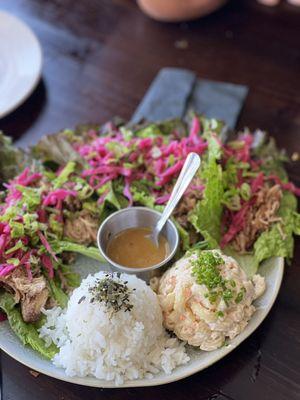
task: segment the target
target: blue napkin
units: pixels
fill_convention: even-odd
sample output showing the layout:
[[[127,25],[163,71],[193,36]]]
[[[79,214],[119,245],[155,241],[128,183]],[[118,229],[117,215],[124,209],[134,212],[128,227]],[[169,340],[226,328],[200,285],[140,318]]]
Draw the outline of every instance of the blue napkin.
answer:
[[[171,118],[178,117],[184,118],[189,111],[193,110],[208,117],[219,119],[223,120],[229,128],[234,128],[240,112],[248,92],[248,88],[242,85],[198,79],[195,73],[188,70],[176,68],[164,68],[158,73],[132,117],[131,122],[135,123],[145,119],[152,121],[158,121]]]

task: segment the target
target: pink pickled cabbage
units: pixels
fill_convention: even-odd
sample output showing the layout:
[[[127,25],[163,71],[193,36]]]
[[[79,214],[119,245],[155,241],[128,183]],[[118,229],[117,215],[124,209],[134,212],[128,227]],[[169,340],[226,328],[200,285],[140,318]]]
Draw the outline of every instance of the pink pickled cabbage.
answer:
[[[156,198],[156,204],[160,205],[163,204],[167,203],[168,199],[169,201],[170,195],[171,194],[165,194],[167,195],[160,196]]]
[[[26,168],[25,168],[23,172],[13,180],[10,182],[15,185],[20,185],[26,187],[30,185],[33,182],[41,178],[42,176],[42,174],[40,173],[36,173],[30,174],[30,168],[28,167]]]
[[[58,189],[48,193],[44,198],[43,200],[43,204],[44,206],[55,205],[61,201],[65,200],[67,198],[65,197],[71,196],[75,197],[77,196],[77,192],[72,190],[60,189]]]
[[[53,264],[51,259],[48,255],[44,254],[41,255],[41,260],[43,265],[46,269],[48,272],[49,278],[51,278],[51,280],[54,276],[54,269]]]
[[[33,277],[30,264],[29,262],[26,262],[25,265],[26,270],[29,281],[32,281]]]
[[[191,191],[204,192],[202,191],[206,188],[205,187],[204,185],[199,185],[191,184],[187,190],[186,193],[190,192]]]
[[[239,211],[235,213],[230,212],[230,224],[229,228],[225,234],[223,236],[221,242],[221,248],[224,248],[228,243],[232,241],[235,236],[244,228],[245,224],[245,217],[249,209],[250,205],[249,201],[248,203],[245,203]]]
[[[58,261],[56,256],[51,247],[46,238],[42,233],[41,231],[38,231],[38,235],[42,243],[46,249],[48,251],[55,261]]]
[[[236,148],[230,145],[222,145],[224,152],[226,158],[234,157],[237,161],[248,163],[250,163],[251,159],[251,147],[253,140],[253,136],[250,134],[243,134],[245,135],[241,135],[238,139],[240,145]]]
[[[167,141],[161,136],[147,137],[146,138],[134,137],[126,138],[126,135],[115,127],[108,135],[97,137],[93,136],[93,140],[89,143],[74,143],[74,149],[86,160],[90,167],[86,169],[82,172],[82,178],[88,178],[89,185],[97,190],[107,183],[116,179],[121,178],[124,185],[123,195],[129,200],[129,206],[133,201],[131,191],[131,186],[134,181],[147,180],[155,183],[156,188],[154,191],[155,197],[158,198],[158,204],[161,201],[160,197],[167,195],[168,189],[166,185],[171,184],[178,176],[184,162],[187,156],[190,152],[195,152],[199,154],[203,154],[207,148],[207,142],[202,138],[199,119],[194,117],[188,137],[180,137],[174,132],[171,136],[171,140]],[[102,194],[98,202],[101,203],[104,201]]]
[[[132,206],[133,202],[133,198],[130,190],[130,180],[127,178],[125,178],[125,184],[123,192],[123,195],[127,198],[129,202],[128,206]]]
[[[30,174],[30,168],[28,167],[24,169],[24,170],[21,174],[7,184],[4,184],[4,186],[8,191],[5,201],[8,207],[9,206],[13,205],[22,198],[22,194],[16,187],[16,185],[18,185],[26,187],[37,180],[39,180],[42,176],[42,174],[38,173],[36,173]]]
[[[263,173],[261,171],[251,182],[251,192],[254,193],[255,193],[263,187],[264,183],[264,178],[265,178]]]
[[[5,264],[0,264],[0,276],[4,277],[5,276],[7,275],[16,268],[18,267],[12,264],[3,263]]]

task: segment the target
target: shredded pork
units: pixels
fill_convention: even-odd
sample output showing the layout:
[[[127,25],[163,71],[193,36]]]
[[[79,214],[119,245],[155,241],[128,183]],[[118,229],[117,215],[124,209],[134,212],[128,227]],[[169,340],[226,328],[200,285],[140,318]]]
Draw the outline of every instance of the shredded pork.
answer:
[[[66,220],[64,226],[64,236],[76,242],[76,243],[88,245],[92,244],[96,242],[97,233],[99,225],[97,219],[90,214],[86,209],[81,211],[77,212],[71,217]]]
[[[41,314],[41,310],[45,305],[49,296],[49,292],[47,288],[46,280],[43,276],[33,277],[32,280],[29,279],[25,270],[21,268],[17,268],[8,275],[0,278],[0,283],[10,291],[14,293],[15,301],[21,305],[21,310],[22,316],[25,322],[34,322],[38,320]]]
[[[235,237],[232,242],[233,247],[240,253],[244,253],[249,250],[257,238],[259,234],[267,230],[273,222],[281,221],[281,218],[276,215],[279,208],[282,195],[281,189],[279,185],[276,185],[271,187],[265,186],[254,195],[255,198],[254,205],[250,207],[246,214],[245,219],[246,221],[244,227]]]
[[[177,221],[185,228],[191,227],[188,220],[188,216],[191,211],[194,210],[198,200],[202,199],[202,191],[196,188],[202,185],[201,180],[197,177],[192,180],[190,187],[183,197],[179,204],[174,211],[174,215]]]

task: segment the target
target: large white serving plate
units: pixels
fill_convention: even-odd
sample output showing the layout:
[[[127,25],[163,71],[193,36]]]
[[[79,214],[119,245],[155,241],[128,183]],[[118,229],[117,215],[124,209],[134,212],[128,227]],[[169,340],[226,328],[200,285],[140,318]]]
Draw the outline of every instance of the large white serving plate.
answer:
[[[262,297],[256,301],[255,305],[257,309],[245,330],[225,347],[219,349],[211,352],[206,352],[190,348],[187,349],[191,359],[188,364],[178,367],[169,375],[162,373],[155,376],[152,380],[144,379],[129,381],[118,387],[134,387],[158,385],[164,384],[182,379],[188,376],[205,369],[225,356],[233,350],[251,334],[262,322],[269,312],[278,294],[283,275],[284,267],[284,258],[273,258],[264,263],[260,268],[259,272],[266,278],[267,287],[266,291]],[[113,382],[101,380],[91,377],[70,377],[65,374],[64,370],[56,367],[49,361],[40,357],[39,354],[29,348],[23,346],[11,330],[7,321],[0,323],[0,348],[16,360],[34,370],[58,379],[69,382],[88,386],[112,388],[117,386]],[[89,273],[94,273],[102,269],[108,270],[108,266],[103,265],[86,258],[79,258],[75,266],[84,277]]]
[[[19,19],[8,13],[0,11],[0,107],[0,119],[15,109],[28,98],[36,86],[41,76],[42,64],[42,51],[38,40],[32,30]]]

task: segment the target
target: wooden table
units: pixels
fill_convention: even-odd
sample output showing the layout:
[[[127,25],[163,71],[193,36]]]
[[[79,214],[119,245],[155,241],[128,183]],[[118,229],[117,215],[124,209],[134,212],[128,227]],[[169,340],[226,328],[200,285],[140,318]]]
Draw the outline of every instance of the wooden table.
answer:
[[[39,36],[44,52],[43,79],[30,99],[14,113],[0,121],[0,129],[25,144],[33,143],[41,136],[81,122],[102,122],[117,114],[129,118],[159,69],[166,66],[175,66],[193,69],[201,77],[250,85],[250,92],[238,125],[268,129],[276,138],[279,145],[286,148],[289,154],[300,150],[300,10],[284,4],[276,9],[265,8],[254,1],[234,0],[217,13],[199,21],[179,24],[159,24],[142,15],[132,0],[1,0],[0,7],[24,19]],[[147,400],[158,399],[235,399],[249,400],[256,399],[300,399],[300,350],[299,341],[300,273],[299,269],[300,249],[298,240],[294,260],[291,266],[287,266],[280,294],[270,314],[258,330],[236,350],[224,359],[206,370],[182,381],[161,387],[114,390],[92,389],[61,382],[43,375],[33,377],[28,369],[2,353],[3,400],[11,400],[140,399]],[[290,176],[296,183],[300,183],[299,161],[289,167]]]

